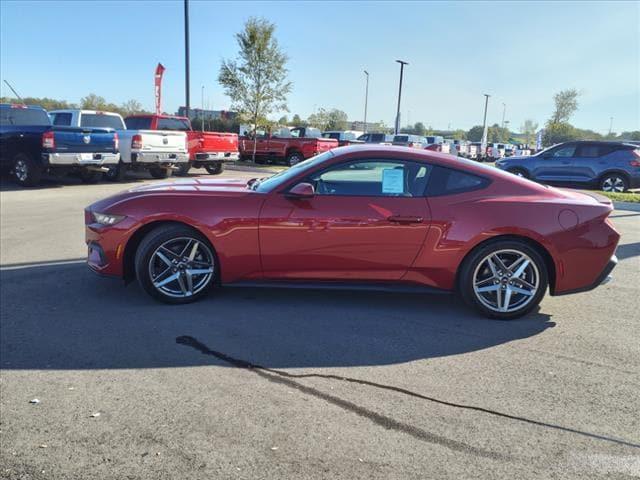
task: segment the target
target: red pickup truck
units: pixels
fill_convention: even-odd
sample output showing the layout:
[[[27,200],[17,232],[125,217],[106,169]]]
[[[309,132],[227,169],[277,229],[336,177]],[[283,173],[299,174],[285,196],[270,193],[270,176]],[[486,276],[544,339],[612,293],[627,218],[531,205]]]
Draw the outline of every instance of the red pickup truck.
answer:
[[[199,168],[203,167],[211,174],[218,174],[223,171],[224,163],[237,161],[239,157],[238,142],[238,135],[234,133],[225,133],[193,130],[190,121],[187,117],[164,115],[140,114],[125,118],[126,129],[145,130],[162,130],[185,131],[187,135],[189,162],[179,166],[176,175],[186,175],[191,167]]]
[[[267,132],[253,136],[241,137],[239,146],[241,158],[252,159],[255,144],[256,161],[261,162],[267,160],[285,161],[287,165],[291,166],[303,160],[337,147],[338,147],[338,140],[328,138],[322,138],[320,130],[310,127],[299,127],[291,129],[283,128],[272,134]]]

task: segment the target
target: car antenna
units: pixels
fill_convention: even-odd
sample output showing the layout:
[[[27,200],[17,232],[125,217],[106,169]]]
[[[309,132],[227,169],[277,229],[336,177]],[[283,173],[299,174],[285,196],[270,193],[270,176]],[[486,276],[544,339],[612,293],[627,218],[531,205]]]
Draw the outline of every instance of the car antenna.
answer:
[[[22,98],[11,85],[5,78],[4,81],[6,84],[16,96],[22,103],[24,105],[26,105],[23,99]]]

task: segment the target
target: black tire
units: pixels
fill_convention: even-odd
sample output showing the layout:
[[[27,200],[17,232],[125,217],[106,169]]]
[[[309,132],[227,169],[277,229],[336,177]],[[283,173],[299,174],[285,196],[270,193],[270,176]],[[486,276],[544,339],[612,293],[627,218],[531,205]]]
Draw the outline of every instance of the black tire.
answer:
[[[214,250],[208,240],[198,232],[184,225],[173,224],[161,226],[147,233],[138,247],[135,257],[135,265],[136,277],[145,291],[154,298],[162,302],[172,304],[182,304],[194,302],[207,295],[210,289],[215,283],[218,272],[218,261]],[[196,240],[206,247],[211,258],[213,271],[204,284],[200,286],[198,291],[188,296],[170,296],[154,286],[151,273],[156,265],[151,262],[159,260],[154,259],[154,254],[159,247],[169,241],[179,241],[183,239],[192,239]],[[203,259],[207,252],[203,251]],[[175,269],[178,271],[179,265]]]
[[[13,177],[18,184],[25,187],[30,187],[37,186],[40,182],[43,174],[43,170],[42,166],[38,164],[28,155],[20,153],[15,156],[13,164]]]
[[[102,176],[107,180],[113,182],[122,182],[126,179],[126,175],[127,167],[123,162],[119,162],[118,164],[114,165],[108,165],[109,171]]]
[[[212,175],[217,175],[222,173],[224,169],[224,166],[222,162],[219,162],[214,164],[206,165],[205,168],[208,173]]]
[[[298,163],[304,160],[304,158],[300,152],[294,151],[290,153],[289,154],[286,159],[286,162],[289,167],[293,166]]]
[[[537,250],[524,241],[510,239],[502,240],[498,239],[489,242],[473,250],[463,262],[458,274],[458,289],[460,294],[465,302],[488,318],[503,320],[510,320],[524,316],[538,306],[545,294],[548,286],[548,272],[543,258]],[[507,257],[511,254],[503,252],[519,252],[530,259],[529,271],[534,273],[526,279],[537,286],[534,294],[529,296],[513,293],[508,294],[513,300],[515,307],[508,311],[500,311],[488,305],[492,300],[487,301],[487,297],[493,296],[493,292],[486,292],[484,296],[475,292],[476,273],[481,274],[485,268],[485,260],[491,255],[497,253]],[[486,280],[482,280],[487,287],[495,287],[496,303],[500,300],[504,301],[505,289],[510,289],[515,287],[529,290],[518,282],[526,280],[522,277],[518,278],[508,275],[495,263],[499,273],[503,273],[498,278],[487,272],[489,276]],[[518,302],[523,302],[519,308]],[[529,272],[525,272],[525,276],[529,275]],[[514,287],[508,286],[514,283]],[[496,277],[497,281],[491,279]],[[510,266],[505,263],[506,267]]]
[[[101,181],[103,177],[103,173],[101,172],[91,171],[84,168],[80,173],[80,178],[83,183],[88,184],[95,184]]]
[[[178,169],[173,173],[177,176],[179,176],[183,177],[188,175],[189,170],[190,170],[192,165],[191,162],[185,162],[187,163],[182,163],[178,165]]]
[[[529,175],[527,171],[521,168],[511,168],[513,169],[509,169],[508,172],[521,177],[529,179]]]
[[[153,178],[158,179],[165,179],[171,176],[172,175],[172,171],[173,170],[164,168],[158,167],[154,167],[150,169],[149,168],[149,172]]]
[[[627,191],[629,187],[629,182],[627,178],[622,174],[618,173],[610,173],[605,175],[600,179],[599,184],[599,189],[603,191],[610,192],[619,193]]]

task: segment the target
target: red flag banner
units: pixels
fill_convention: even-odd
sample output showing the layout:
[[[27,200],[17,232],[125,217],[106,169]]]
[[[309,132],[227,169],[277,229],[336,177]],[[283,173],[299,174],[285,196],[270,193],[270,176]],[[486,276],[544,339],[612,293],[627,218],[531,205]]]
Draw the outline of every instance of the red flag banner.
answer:
[[[154,80],[155,90],[155,106],[156,114],[159,115],[161,114],[161,89],[162,79],[165,68],[161,63],[158,63],[155,72]]]

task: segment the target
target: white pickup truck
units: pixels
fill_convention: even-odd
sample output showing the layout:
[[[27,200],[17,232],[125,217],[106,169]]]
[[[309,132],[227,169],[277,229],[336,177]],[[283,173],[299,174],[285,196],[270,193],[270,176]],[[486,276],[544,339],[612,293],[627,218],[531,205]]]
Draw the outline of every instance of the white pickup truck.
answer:
[[[134,171],[147,170],[155,178],[166,178],[179,166],[188,162],[187,136],[185,132],[179,131],[147,130],[139,130],[127,129],[121,116],[117,113],[75,109],[49,111],[53,125],[57,125],[112,128],[117,131],[119,138],[120,163],[111,167],[105,175],[108,180],[115,181],[123,181],[127,171]]]

